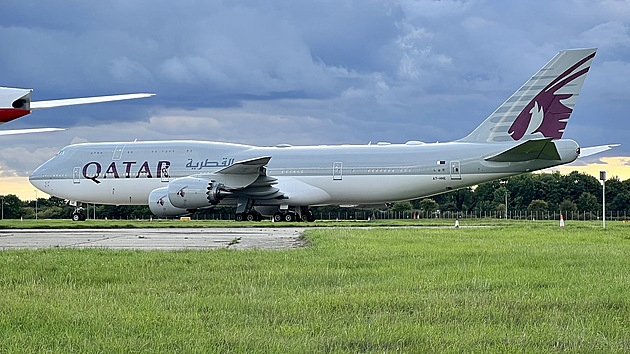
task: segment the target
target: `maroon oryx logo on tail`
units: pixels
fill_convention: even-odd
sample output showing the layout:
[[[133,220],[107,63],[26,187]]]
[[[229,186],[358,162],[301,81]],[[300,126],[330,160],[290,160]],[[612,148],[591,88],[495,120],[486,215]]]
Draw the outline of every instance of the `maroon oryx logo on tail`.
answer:
[[[557,94],[556,92],[571,82],[580,77],[588,72],[589,67],[573,73],[573,71],[595,56],[595,52],[577,63],[557,77],[529,102],[510,127],[508,132],[514,140],[518,140],[527,134],[541,133],[544,137],[560,139],[562,136],[572,109],[564,105],[561,101],[570,98],[573,94]]]

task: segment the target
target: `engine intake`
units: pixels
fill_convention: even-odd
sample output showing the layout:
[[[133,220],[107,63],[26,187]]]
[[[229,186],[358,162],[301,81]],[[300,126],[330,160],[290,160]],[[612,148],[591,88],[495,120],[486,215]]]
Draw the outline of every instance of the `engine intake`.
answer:
[[[196,209],[218,204],[224,198],[233,194],[221,183],[204,178],[190,177],[177,178],[168,184],[168,197],[173,206],[183,209]]]
[[[208,186],[206,196],[207,194],[207,199],[210,204],[214,205],[218,204],[221,200],[227,196],[232,195],[232,192],[227,190],[224,184],[216,182],[211,182]]]
[[[168,197],[168,187],[163,187],[153,190],[149,195],[149,199],[148,201],[150,210],[154,215],[162,217],[171,217],[185,215],[190,213],[185,209],[178,208],[172,205]]]

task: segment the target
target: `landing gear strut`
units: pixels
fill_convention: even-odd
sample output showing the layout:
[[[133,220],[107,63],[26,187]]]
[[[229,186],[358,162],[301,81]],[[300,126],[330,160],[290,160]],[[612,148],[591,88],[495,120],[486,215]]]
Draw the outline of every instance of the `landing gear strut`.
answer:
[[[76,222],[77,221],[84,221],[86,220],[86,216],[83,211],[83,208],[78,206],[72,214],[71,219]]]

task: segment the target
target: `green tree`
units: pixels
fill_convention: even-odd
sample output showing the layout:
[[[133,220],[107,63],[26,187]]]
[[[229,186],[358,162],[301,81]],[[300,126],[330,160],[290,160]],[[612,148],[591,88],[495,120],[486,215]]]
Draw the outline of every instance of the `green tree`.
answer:
[[[474,209],[479,210],[490,210],[495,208],[497,204],[501,203],[503,201],[495,201],[495,191],[501,187],[501,183],[498,181],[491,181],[478,185],[474,192],[473,201]]]
[[[510,193],[510,197],[508,201],[508,206],[513,209],[518,210],[522,210],[526,209],[533,199],[536,199],[536,191],[538,190],[537,181],[534,177],[534,174],[525,174],[521,175],[510,177],[506,185]]]
[[[547,211],[550,208],[557,209],[560,203],[565,199],[567,194],[566,185],[562,175],[558,172],[554,172],[550,174],[545,173],[537,175],[541,184],[537,192],[536,199],[545,201],[547,204]]]
[[[17,196],[13,194],[8,195],[0,196],[2,205],[3,215],[3,219],[19,219],[22,215],[22,208],[26,204],[20,200]]]
[[[563,189],[565,194],[565,198],[574,201],[576,201],[582,193],[587,192],[597,196],[601,196],[601,185],[598,179],[585,173],[580,173],[576,171],[573,171],[567,175],[563,176]]]
[[[528,211],[537,212],[541,212],[546,211],[550,208],[547,202],[543,200],[538,199],[534,199],[528,206]]]
[[[21,208],[20,213],[20,218],[27,219],[35,219],[35,207],[25,206]]]
[[[435,200],[426,198],[428,199],[422,199],[420,202],[420,207],[421,211],[426,212],[424,213],[430,214],[438,210],[439,206],[439,205]]]
[[[565,213],[565,214],[578,211],[578,208],[576,204],[572,201],[568,199],[564,199],[560,204],[559,209],[561,213]]]
[[[592,194],[587,192],[583,192],[579,197],[577,202],[577,206],[580,211],[589,212],[595,212],[601,209],[601,204],[599,204],[598,199]]]
[[[396,202],[392,205],[391,210],[396,212],[400,212],[409,211],[413,209],[413,206],[411,202],[407,201],[402,201],[404,202]]]
[[[614,211],[630,213],[630,192],[624,191],[616,195],[613,199],[611,203],[607,206],[607,210]]]
[[[470,210],[473,204],[473,196],[474,194],[471,188],[467,187],[442,194],[432,197],[439,205],[439,210],[452,211],[463,211]],[[416,208],[419,209],[419,199],[417,205],[416,203]]]
[[[63,218],[64,212],[63,208],[58,206],[49,206],[39,210],[38,214],[38,218],[43,219],[58,219]]]

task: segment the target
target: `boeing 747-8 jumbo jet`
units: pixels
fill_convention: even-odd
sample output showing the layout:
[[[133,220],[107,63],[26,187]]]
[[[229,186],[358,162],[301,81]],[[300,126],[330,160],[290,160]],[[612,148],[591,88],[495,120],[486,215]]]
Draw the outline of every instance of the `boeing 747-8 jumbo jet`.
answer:
[[[282,145],[266,147],[203,141],[170,141],[87,143],[67,146],[33,172],[29,179],[34,186],[48,194],[73,201],[117,205],[148,205],[156,216],[177,216],[218,205],[236,206],[236,220],[259,220],[261,215],[272,216],[277,221],[314,220],[308,206],[335,205],[370,205],[414,199],[438,194],[488,181],[568,163],[583,155],[588,155],[606,150],[616,145],[606,145],[581,150],[575,141],[561,138],[597,49],[562,50],[472,132],[462,139],[445,143],[426,143],[411,141],[404,144],[391,144],[298,146]],[[83,217],[75,212],[72,219],[79,220]]]
[[[4,87],[0,87],[0,124],[6,123],[31,113],[31,110],[56,107],[85,104],[115,101],[149,97],[155,94],[142,93],[78,98],[55,100],[39,101],[31,101],[31,89],[24,89]],[[34,129],[0,130],[0,135],[9,135],[64,130],[59,128],[36,128]]]

